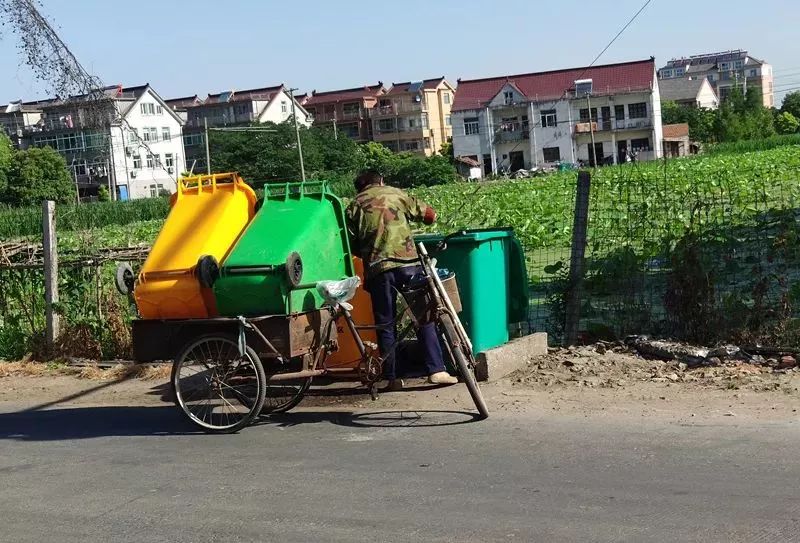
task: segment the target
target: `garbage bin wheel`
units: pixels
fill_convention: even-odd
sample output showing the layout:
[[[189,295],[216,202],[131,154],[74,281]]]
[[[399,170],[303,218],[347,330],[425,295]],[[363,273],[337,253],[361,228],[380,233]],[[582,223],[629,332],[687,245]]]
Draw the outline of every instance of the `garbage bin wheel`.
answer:
[[[215,257],[210,255],[203,255],[198,260],[196,268],[196,275],[198,280],[202,287],[207,288],[212,288],[214,283],[219,277],[220,272],[218,263]]]
[[[293,287],[298,287],[301,283],[303,275],[303,264],[300,255],[296,252],[292,252],[287,256],[286,263],[286,273],[289,284]]]
[[[128,295],[132,293],[134,289],[135,277],[133,270],[130,264],[125,262],[118,264],[115,274],[115,285],[118,291],[123,295]]]

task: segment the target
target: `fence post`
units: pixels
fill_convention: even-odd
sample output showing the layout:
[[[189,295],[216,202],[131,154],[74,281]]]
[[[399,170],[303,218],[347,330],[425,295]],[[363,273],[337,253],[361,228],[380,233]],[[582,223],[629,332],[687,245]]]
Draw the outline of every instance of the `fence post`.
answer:
[[[574,345],[578,338],[578,328],[581,312],[582,290],[584,275],[584,261],[587,239],[589,204],[591,177],[589,171],[580,171],[578,175],[574,213],[574,219],[570,262],[569,283],[566,302],[565,345]]]
[[[58,285],[58,265],[55,210],[55,202],[48,200],[43,202],[43,246],[45,289],[46,331],[45,338],[48,346],[53,346],[59,335],[60,329],[60,320],[56,308],[59,300]]]

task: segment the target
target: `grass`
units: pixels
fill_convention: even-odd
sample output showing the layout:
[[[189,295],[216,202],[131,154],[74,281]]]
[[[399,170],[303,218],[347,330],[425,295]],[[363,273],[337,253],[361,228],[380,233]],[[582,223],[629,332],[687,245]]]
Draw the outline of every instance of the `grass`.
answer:
[[[767,138],[756,140],[748,140],[710,145],[706,151],[709,155],[735,154],[758,151],[764,151],[785,146],[800,145],[800,133],[786,135],[779,135]]]

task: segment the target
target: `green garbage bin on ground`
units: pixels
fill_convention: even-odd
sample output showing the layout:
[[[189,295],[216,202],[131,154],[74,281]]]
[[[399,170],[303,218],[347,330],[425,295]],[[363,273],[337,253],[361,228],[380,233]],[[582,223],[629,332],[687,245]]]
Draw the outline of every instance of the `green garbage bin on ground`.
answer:
[[[338,280],[354,275],[342,202],[330,192],[326,182],[313,182],[266,185],[263,204],[220,268],[219,277],[212,286],[219,314],[225,316],[248,316],[294,314],[316,310],[322,306],[323,300],[315,287],[316,282],[323,280]]]
[[[473,344],[474,354],[504,344],[509,338],[509,324],[527,320],[528,302],[528,283],[524,255],[512,229],[501,229],[469,230],[463,234],[449,239],[445,250],[436,254],[438,266],[455,272],[463,308],[460,318]],[[417,242],[422,242],[431,248],[445,237],[439,234],[426,234],[415,237]]]

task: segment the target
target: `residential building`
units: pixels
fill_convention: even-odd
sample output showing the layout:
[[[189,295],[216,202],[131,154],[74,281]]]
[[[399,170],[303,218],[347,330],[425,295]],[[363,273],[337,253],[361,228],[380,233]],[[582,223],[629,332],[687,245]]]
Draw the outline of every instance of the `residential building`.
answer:
[[[43,101],[24,102],[20,100],[0,107],[0,127],[11,140],[14,145],[18,147],[22,146],[26,128],[36,125],[40,121],[42,114],[42,108],[51,102],[47,100]]]
[[[659,85],[660,95],[662,102],[672,101],[680,105],[697,108],[717,109],[719,102],[717,95],[713,87],[706,77],[684,78],[663,79],[659,80]]]
[[[715,53],[710,53],[672,59],[657,72],[661,80],[696,78],[696,79],[707,78],[712,85],[720,100],[724,101],[730,93],[733,88],[738,87],[745,91],[749,87],[756,86],[761,89],[764,107],[774,107],[774,101],[773,74],[771,65],[764,61],[750,56],[747,50],[731,50]]]
[[[268,122],[281,123],[292,119],[292,98],[288,89],[282,84],[276,86],[236,91],[227,91],[208,95],[204,101],[186,108],[187,121],[184,136],[184,143],[188,168],[195,173],[205,172],[207,168],[204,138],[205,127],[226,127]],[[294,104],[299,123],[308,127],[311,122],[311,117],[302,105],[295,100]]]
[[[442,144],[448,141],[452,134],[451,121],[451,109],[455,90],[444,77],[414,82],[394,83],[387,93],[378,99],[378,104],[371,109],[373,140],[385,145],[394,151],[411,151],[429,156],[441,150]]]
[[[332,126],[336,131],[337,135],[344,135],[360,142],[369,141],[373,139],[370,111],[377,105],[378,101],[387,91],[380,80],[376,85],[321,92],[314,90],[305,102],[304,106],[313,117],[314,124]]]
[[[663,144],[664,156],[674,158],[685,156],[691,153],[696,153],[697,149],[691,146],[689,135],[689,127],[688,123],[680,123],[676,124],[671,124],[663,125]]]
[[[177,113],[185,124],[188,119],[188,108],[203,104],[203,102],[197,95],[185,97],[165,100],[165,103]]]
[[[72,174],[81,197],[95,197],[101,185],[109,186],[113,196],[122,199],[148,197],[176,190],[176,178],[184,167],[182,140],[182,120],[149,85],[132,87],[112,86],[101,89],[95,94],[39,102],[37,115],[32,115],[25,122],[31,123],[23,126],[20,147],[37,146],[49,146],[63,155]]]
[[[638,160],[648,160],[660,157],[662,135],[659,91],[654,58],[640,61],[471,80],[459,80],[452,111],[454,155],[476,159],[482,164],[484,175],[505,171],[514,171],[556,162],[616,163],[634,157]]]

